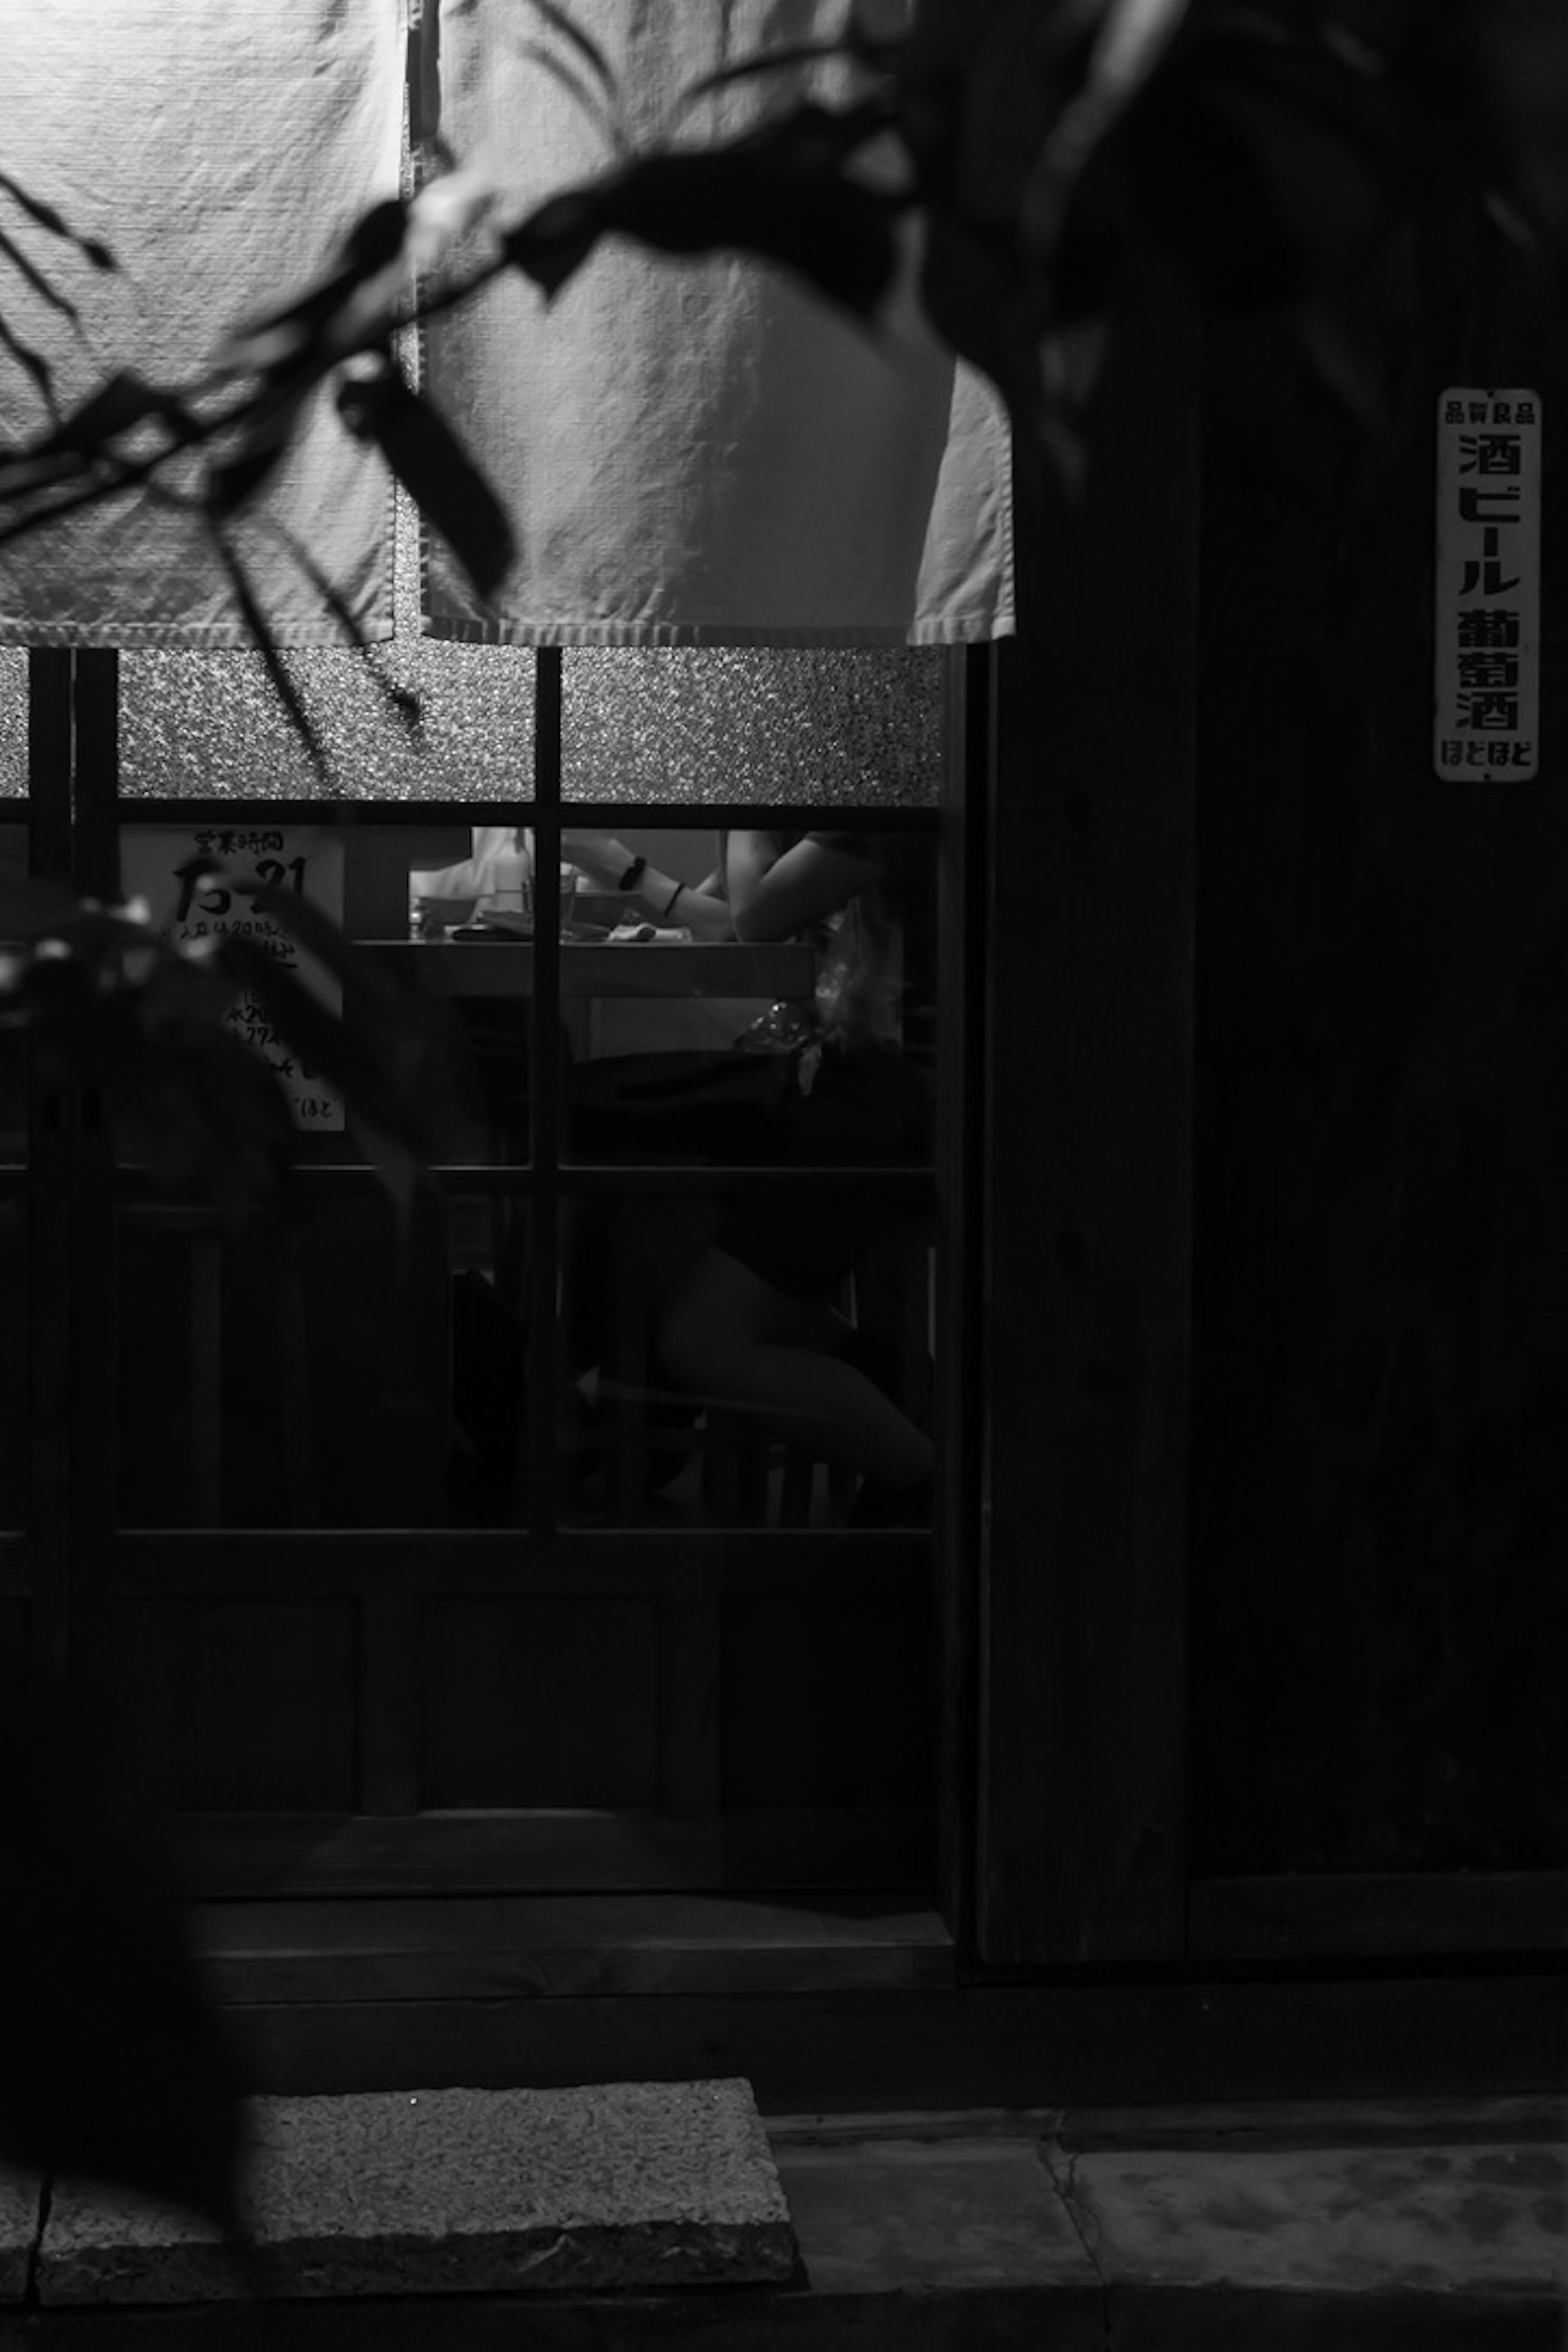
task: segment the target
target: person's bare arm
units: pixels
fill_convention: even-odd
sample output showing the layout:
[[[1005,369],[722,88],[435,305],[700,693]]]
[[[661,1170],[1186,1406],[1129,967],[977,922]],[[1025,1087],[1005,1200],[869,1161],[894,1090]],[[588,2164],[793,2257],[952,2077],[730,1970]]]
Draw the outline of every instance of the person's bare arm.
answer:
[[[807,838],[781,852],[775,835],[736,830],[728,835],[725,845],[725,879],[735,935],[743,941],[787,939],[833,913],[877,879],[878,869],[873,861]]]
[[[734,935],[730,910],[721,891],[718,870],[699,884],[687,884],[651,865],[646,865],[636,888],[626,893],[627,912],[663,924],[689,929],[696,940],[706,942],[727,940]],[[575,864],[604,889],[614,889],[633,860],[633,852],[610,834],[569,828],[561,835],[563,856]]]

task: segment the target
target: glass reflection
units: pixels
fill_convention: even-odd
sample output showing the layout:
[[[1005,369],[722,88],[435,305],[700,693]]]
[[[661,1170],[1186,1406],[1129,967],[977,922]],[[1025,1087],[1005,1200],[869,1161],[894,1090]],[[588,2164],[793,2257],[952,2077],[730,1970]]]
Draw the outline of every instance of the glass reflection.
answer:
[[[521,1524],[526,1515],[525,1372],[530,1219],[527,1202],[473,1192],[420,1194],[403,1231],[384,1199],[368,1192],[302,1202],[288,1224],[237,1226],[195,1204],[124,1204],[116,1242],[116,1520],[125,1527],[391,1528]]]
[[[788,1325],[788,1339],[756,1341],[784,1357],[789,1386],[759,1394],[743,1372],[723,1389],[694,1381],[668,1355],[669,1318],[718,1257],[729,1214],[723,1184],[679,1188],[673,1175],[668,1189],[616,1200],[590,1196],[575,1202],[566,1234],[558,1454],[571,1467],[562,1502],[567,1518],[590,1525],[820,1528],[927,1524],[930,1502],[923,1488],[890,1511],[868,1486],[861,1451],[867,1418],[925,1439],[931,1424],[931,1231],[917,1206],[905,1214],[880,1199],[878,1235],[833,1290],[768,1311],[770,1326]],[[771,1186],[764,1178],[747,1190],[745,1206],[769,1234],[820,1214],[831,1188],[807,1178]],[[852,1404],[843,1422],[830,1420],[847,1389]],[[812,1409],[793,1409],[804,1385]]]
[[[445,870],[380,844],[374,903],[455,907],[465,917],[388,943],[401,971],[450,1021],[448,1146],[406,1238],[375,1190],[303,1186],[288,1232],[230,1231],[195,1207],[126,1208],[119,1246],[119,1517],[128,1525],[524,1527],[553,1517],[570,1526],[922,1527],[930,1524],[932,1318],[931,1069],[935,990],[934,837],[925,834],[682,827],[594,834],[568,826],[559,904],[558,1132],[534,1138],[535,840],[515,828],[468,892],[417,887]],[[304,1160],[358,1160],[353,1131],[300,1139]],[[370,902],[350,869],[349,914]]]
[[[831,1512],[849,1484],[851,1525],[926,1525],[934,1452],[913,1381],[855,1310],[859,1275],[893,1223],[910,1234],[910,1279],[920,1288],[929,1204],[917,1195],[896,1217],[870,1171],[930,1166],[935,961],[931,844],[905,835],[733,829],[713,836],[566,833],[563,845],[609,912],[626,908],[593,966],[563,950],[563,987],[588,1005],[564,1082],[570,1150],[578,1160],[790,1171],[787,1188],[731,1181],[583,1211],[566,1262],[573,1395],[591,1397],[601,1420],[605,1507],[618,1517],[675,1485],[663,1462],[698,1423],[710,1455],[715,1433],[731,1432],[753,1466],[718,1506],[746,1519],[768,1509],[769,1448],[822,1466]],[[713,1508],[710,1482],[685,1499]]]

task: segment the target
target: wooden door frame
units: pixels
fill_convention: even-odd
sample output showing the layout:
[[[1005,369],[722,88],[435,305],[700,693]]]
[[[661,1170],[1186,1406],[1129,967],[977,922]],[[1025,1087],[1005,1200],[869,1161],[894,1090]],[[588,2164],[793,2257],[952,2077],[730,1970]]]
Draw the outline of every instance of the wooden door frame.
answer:
[[[279,1554],[284,1592],[342,1591],[359,1605],[365,1658],[396,1651],[415,1574],[405,1555],[421,1539],[330,1530],[285,1537],[117,1531],[102,1482],[112,1465],[97,1438],[114,1420],[111,1334],[100,1324],[95,1344],[75,1351],[73,1418],[93,1494],[70,1527],[82,1590],[126,1596],[159,1587],[171,1542],[201,1591],[236,1589],[270,1545]],[[379,1820],[374,1812],[321,1822],[322,1836],[310,1845],[303,1821],[212,1822],[196,1844],[213,1864],[213,1891],[242,1893],[247,1867],[306,1897],[370,1891],[446,1894],[506,1885],[505,1858],[495,1835],[454,1819],[447,1826],[448,1861],[443,1865],[427,1822]],[[810,1843],[805,1817],[735,1816],[724,1836],[707,1820],[637,1816],[610,1826],[602,1857],[574,1851],[559,1822],[543,1821],[534,1837],[525,1816],[510,1817],[511,1849],[537,1856],[541,1886],[668,1885],[668,1871],[696,1870],[698,1885],[754,1884],[777,1863],[781,1884],[804,1884],[790,1854]],[[117,891],[118,827],[127,822],[204,821],[210,812],[197,803],[122,803],[118,794],[118,656],[110,651],[48,656],[67,712],[62,854],[76,887],[109,898]],[[837,1824],[823,1858],[828,1870],[908,1890],[930,1865],[910,1861],[925,1844],[940,1792],[963,1787],[970,1759],[944,1755],[919,1807],[874,1809]],[[109,1297],[115,1180],[105,1153],[85,1153],[74,1181],[75,1239],[95,1234],[91,1264],[81,1266],[83,1295]],[[376,1787],[389,1813],[397,1811],[387,1725],[410,1695],[384,1672],[358,1738],[361,1782]],[[919,1568],[920,1540],[892,1536],[874,1541],[875,1559],[824,1537],[808,1568],[811,1579]],[[461,1529],[441,1538],[479,1589],[511,1589],[519,1574],[507,1533]],[[559,657],[543,659],[535,758],[548,765],[560,740]],[[944,884],[946,981],[962,992],[963,940],[955,931],[974,877]],[[721,1532],[679,1547],[711,1601],[734,1539]],[[944,1878],[956,1886],[964,1864],[965,1822],[951,1796],[942,1809]],[[940,835],[944,856],[962,841],[961,810],[952,794],[942,808],[895,815]],[[342,811],[310,803],[245,803],[247,819],[267,806],[268,820],[342,822]],[[538,1041],[553,1035],[553,995],[547,981],[532,996],[535,1069],[554,1071]],[[356,820],[406,828],[412,811],[403,803],[356,811]],[[965,1695],[949,1681],[940,1697],[946,1721],[963,1727]],[[949,1249],[943,1309],[955,1316],[963,1283]],[[969,741],[962,698],[952,698],[951,751]],[[531,1200],[559,1192],[559,1178],[524,1171]],[[637,1536],[655,1568],[668,1538]],[[780,1572],[793,1541],[764,1537]],[[966,1122],[948,1106],[942,1134],[962,1137]],[[461,804],[463,822],[512,812]],[[972,1389],[960,1382],[952,1409],[971,1414]],[[357,1171],[307,1171],[342,1187]],[[527,1581],[548,1580],[550,1562],[535,1556]],[[373,1549],[384,1563],[369,1580],[363,1559]],[[540,1284],[552,1279],[545,1251],[536,1258]],[[958,1160],[943,1179],[961,1183],[967,1160]],[[664,1654],[672,1654],[674,1623],[661,1633]],[[547,850],[557,815],[540,827]],[[689,1780],[679,1758],[669,1769]],[[575,1537],[585,1556],[596,1544]]]
[[[28,1280],[26,1320],[30,1378],[26,1527],[6,1548],[0,1582],[26,1609],[28,1654],[44,1671],[58,1677],[67,1667],[69,1557],[75,1498],[68,1444],[61,1442],[74,1411],[73,1318],[79,1306],[70,1282],[52,1293],[39,1271],[56,1272],[68,1265],[71,1181],[75,1158],[71,1105],[42,1101],[33,1090],[25,1180]],[[72,655],[55,649],[32,649],[27,656],[28,795],[16,813],[26,827],[30,874],[64,885],[71,881],[73,759]]]
[[[977,1943],[993,1970],[1178,1961],[1184,1946],[1184,1527],[1191,1240],[1197,357],[1194,323],[1173,302],[1151,299],[1119,329],[1089,430],[1086,477],[1075,494],[1049,478],[1019,508],[1020,636],[995,652],[999,702],[990,769],[985,1243],[981,1322],[987,1430],[982,1525],[982,1708]]]

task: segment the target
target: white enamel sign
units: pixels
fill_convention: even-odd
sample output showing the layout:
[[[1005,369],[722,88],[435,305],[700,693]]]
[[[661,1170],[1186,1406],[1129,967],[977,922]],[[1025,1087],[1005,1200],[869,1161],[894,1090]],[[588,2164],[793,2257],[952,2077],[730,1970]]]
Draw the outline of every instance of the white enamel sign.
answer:
[[[1525,781],[1538,773],[1542,403],[1530,389],[1453,389],[1439,395],[1437,423],[1434,766],[1438,776],[1458,782]]]

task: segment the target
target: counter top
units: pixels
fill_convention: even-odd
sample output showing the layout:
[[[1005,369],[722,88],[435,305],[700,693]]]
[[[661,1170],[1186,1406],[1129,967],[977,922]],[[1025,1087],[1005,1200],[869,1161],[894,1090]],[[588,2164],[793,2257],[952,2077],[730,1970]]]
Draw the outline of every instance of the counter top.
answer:
[[[815,988],[816,959],[811,945],[795,942],[562,942],[560,962],[563,998],[655,997],[811,998]],[[486,940],[375,940],[363,942],[415,985],[443,995],[491,998],[532,994],[535,949],[531,941],[499,938]]]

